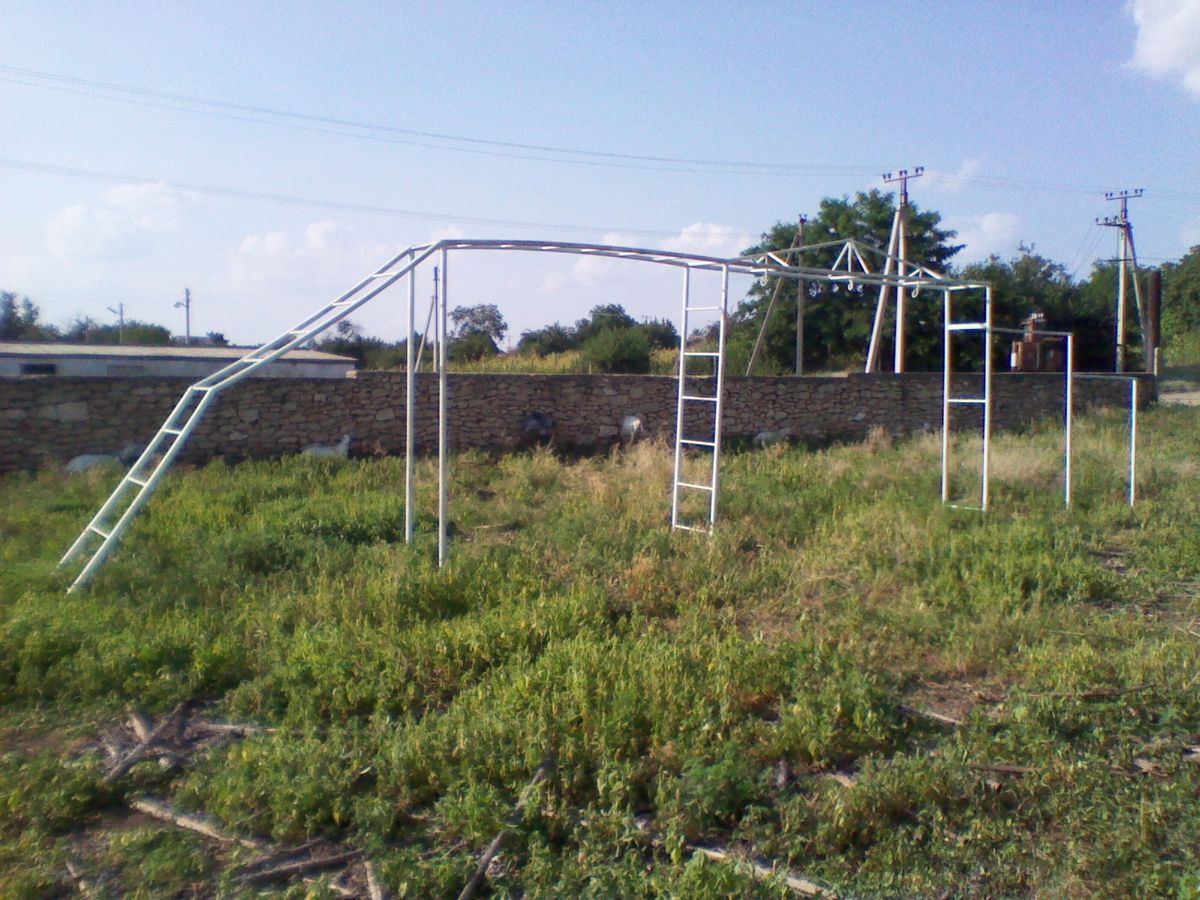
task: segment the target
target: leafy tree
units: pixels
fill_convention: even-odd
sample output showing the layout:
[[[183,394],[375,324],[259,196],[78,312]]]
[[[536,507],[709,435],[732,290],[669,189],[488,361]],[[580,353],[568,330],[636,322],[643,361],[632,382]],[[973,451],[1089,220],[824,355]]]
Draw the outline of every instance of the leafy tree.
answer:
[[[1163,266],[1162,331],[1165,341],[1187,332],[1200,331],[1200,245],[1194,246],[1177,263],[1169,263]]]
[[[126,345],[157,346],[166,346],[172,343],[171,331],[163,326],[136,320],[127,320],[124,326],[123,337],[120,326],[116,324],[101,324],[88,316],[77,316],[63,335],[63,339],[69,342],[93,345],[116,345],[123,340]]]
[[[450,360],[454,362],[467,361],[474,361],[487,357],[498,355],[500,351],[492,337],[488,333],[481,331],[470,331],[452,339],[447,348],[447,353]]]
[[[574,329],[557,322],[537,330],[528,330],[522,333],[517,345],[518,352],[525,354],[534,354],[540,357],[555,353],[565,352],[574,349],[578,346]]]
[[[220,332],[211,331],[206,334],[206,337],[210,345],[214,347],[226,347],[230,345],[224,334]]]
[[[878,294],[876,289],[806,281],[804,362],[807,367],[850,364],[860,365],[866,354]],[[886,248],[895,211],[895,195],[874,190],[854,196],[822,200],[818,214],[806,225],[805,244],[809,245],[851,238]],[[941,368],[941,298],[927,291],[909,299],[908,368]],[[941,228],[939,213],[910,204],[908,214],[908,259],[943,271],[962,246],[951,242],[956,232]],[[797,284],[789,279],[783,286],[764,339],[764,353],[771,366],[786,370],[793,368],[797,298]],[[776,284],[772,281],[756,284],[734,314],[734,332],[730,337],[731,344],[744,345],[753,342]],[[787,249],[793,243],[797,225],[781,222],[772,227],[747,253]],[[807,265],[828,268],[836,261],[838,246],[805,251],[802,261]],[[885,323],[882,352],[887,359],[895,326]]]
[[[662,349],[677,349],[679,345],[679,337],[678,332],[674,324],[668,320],[652,319],[647,319],[638,326],[646,335],[653,348]]]
[[[605,373],[628,374],[640,374],[650,372],[652,348],[646,333],[639,327],[619,328],[606,328],[594,334],[583,343],[581,351],[584,362],[594,371]]]
[[[577,321],[574,329],[576,346],[580,347],[594,336],[605,330],[621,330],[635,327],[639,324],[626,312],[622,305],[616,304],[597,305],[592,308],[587,319],[581,319]]]
[[[1034,312],[1044,312],[1049,330],[1070,331],[1075,334],[1076,366],[1081,369],[1103,370],[1112,368],[1114,315],[1111,307],[1115,293],[1115,273],[1110,264],[1098,264],[1088,282],[1076,283],[1063,265],[1037,253],[1032,245],[1019,244],[1018,253],[1005,261],[995,254],[983,262],[966,265],[960,273],[965,278],[989,282],[993,289],[993,322],[999,327],[1016,328]],[[975,295],[961,311],[961,318],[982,317],[982,299]],[[981,348],[975,348],[956,361],[956,366],[970,367],[981,359]],[[1002,352],[1012,337],[997,338],[997,351]]]
[[[0,291],[0,340],[9,341],[40,341],[53,340],[59,337],[58,331],[53,326],[41,321],[39,308],[25,295],[18,300],[18,295],[12,292]]]
[[[458,306],[448,314],[452,324],[452,335],[459,339],[478,334],[487,336],[493,343],[493,347],[502,341],[507,333],[508,327],[498,307],[493,304],[480,304],[468,307]],[[483,345],[476,340],[475,344]]]

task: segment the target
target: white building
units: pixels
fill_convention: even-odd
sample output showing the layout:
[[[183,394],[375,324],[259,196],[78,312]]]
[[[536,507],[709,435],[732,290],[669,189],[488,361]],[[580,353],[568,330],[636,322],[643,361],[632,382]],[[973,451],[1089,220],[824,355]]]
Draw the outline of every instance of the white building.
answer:
[[[209,347],[84,345],[61,343],[0,342],[0,376],[121,377],[182,377],[199,379],[246,355],[253,348]],[[344,378],[353,374],[355,359],[311,350],[294,350],[255,373],[263,377]]]

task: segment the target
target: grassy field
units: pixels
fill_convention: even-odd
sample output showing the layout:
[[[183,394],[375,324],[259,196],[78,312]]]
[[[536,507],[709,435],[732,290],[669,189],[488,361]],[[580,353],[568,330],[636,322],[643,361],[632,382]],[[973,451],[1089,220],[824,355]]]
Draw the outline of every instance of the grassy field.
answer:
[[[784,869],[851,897],[1200,897],[1200,489],[1196,409],[1159,407],[1144,416],[1140,505],[1123,505],[1124,414],[1097,413],[1078,426],[1075,510],[1060,508],[1059,434],[1050,428],[996,440],[992,513],[953,511],[938,503],[937,436],[813,450],[778,448],[726,456],[721,527],[712,541],[666,529],[670,453],[651,444],[608,458],[564,462],[545,452],[497,458],[468,453],[453,460],[454,557],[444,573],[433,567],[433,467],[422,463],[418,541],[403,544],[402,462],[293,459],[176,472],[90,592],[66,596],[53,564],[114,482],[112,473],[73,477],[54,472],[0,481],[0,897],[37,897],[73,891],[68,862],[108,896],[236,896],[235,867],[251,853],[127,811],[128,798],[151,792],[238,835],[293,842],[316,836],[364,850],[395,897],[455,897],[506,820],[513,829],[484,891],[499,896],[785,897]],[[217,718],[275,726],[174,769],[146,762],[111,783],[95,737],[135,707],[157,717],[187,699],[214,703]],[[767,880],[695,849],[715,846],[780,867]],[[329,878],[273,886],[282,896],[324,896]],[[967,494],[974,441],[962,438],[958,487]],[[549,777],[526,790],[539,766]]]

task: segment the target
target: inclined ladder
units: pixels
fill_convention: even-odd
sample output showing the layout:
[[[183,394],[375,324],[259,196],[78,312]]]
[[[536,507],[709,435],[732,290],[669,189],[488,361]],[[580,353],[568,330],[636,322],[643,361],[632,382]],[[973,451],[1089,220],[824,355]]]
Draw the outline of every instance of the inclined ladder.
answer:
[[[719,305],[691,305],[690,268],[684,271],[680,342],[678,389],[671,513],[672,528],[711,534],[717,513],[729,276],[728,265],[721,270],[721,289]],[[692,313],[716,313],[718,337],[716,350],[688,350]],[[703,519],[686,521],[681,509],[681,500],[685,495],[698,493],[705,498]],[[684,462],[707,453],[710,457],[706,476],[691,480],[684,479]],[[689,361],[694,361],[707,370],[698,374],[689,369]]]
[[[985,313],[984,320],[956,323],[952,319],[952,291],[944,290],[944,346],[941,491],[942,501],[955,508],[987,511],[989,503],[990,442],[992,419],[993,348],[992,288],[986,285],[984,299]],[[951,412],[954,406],[982,408],[982,445],[980,501],[978,506],[950,502],[950,480],[949,476]],[[984,371],[982,396],[953,397],[952,344],[954,335],[965,332],[981,334],[984,344]]]
[[[86,584],[117,546],[132,520],[149,500],[216,396],[221,392],[329,328],[415,269],[434,251],[428,246],[418,251],[408,248],[326,306],[291,329],[188,387],[162,425],[101,507],[60,560],[59,567],[87,553],[86,562],[68,590],[72,592]]]

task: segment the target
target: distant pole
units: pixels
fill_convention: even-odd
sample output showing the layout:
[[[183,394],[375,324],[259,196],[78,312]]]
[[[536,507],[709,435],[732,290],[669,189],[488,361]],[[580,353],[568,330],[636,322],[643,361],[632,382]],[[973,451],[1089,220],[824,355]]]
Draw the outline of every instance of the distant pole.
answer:
[[[795,345],[795,373],[797,377],[803,375],[803,358],[804,318],[806,294],[806,282],[802,279],[796,280],[797,301]],[[801,266],[803,261],[804,230],[807,219],[803,214],[798,219],[798,225],[795,245],[798,249],[794,265]]]
[[[1142,307],[1140,288],[1138,283],[1136,258],[1133,241],[1132,226],[1128,216],[1128,200],[1141,197],[1144,191],[1140,189],[1105,193],[1105,199],[1119,201],[1120,211],[1117,217],[1110,216],[1097,220],[1097,224],[1118,228],[1120,253],[1118,274],[1116,326],[1115,331],[1116,356],[1114,368],[1116,372],[1125,372],[1125,358],[1127,347],[1126,322],[1127,316],[1127,282],[1131,274],[1141,333],[1145,338],[1145,319]]]
[[[108,307],[107,310],[118,316],[119,338],[119,344],[123,345],[124,323],[124,306],[123,302],[119,302],[117,307]]]
[[[891,173],[886,173],[883,178],[885,183],[900,183],[900,188],[896,219],[897,239],[897,274],[902,280],[905,276],[904,265],[907,258],[907,247],[908,181],[923,174],[923,166],[917,166],[911,171],[902,168],[894,177]],[[902,373],[905,369],[906,338],[905,327],[907,290],[899,281],[896,285],[896,325],[894,355],[894,373]]]
[[[185,288],[184,300],[174,303],[174,308],[183,308],[185,312],[185,346],[190,346],[190,308],[191,302],[190,289]]]

